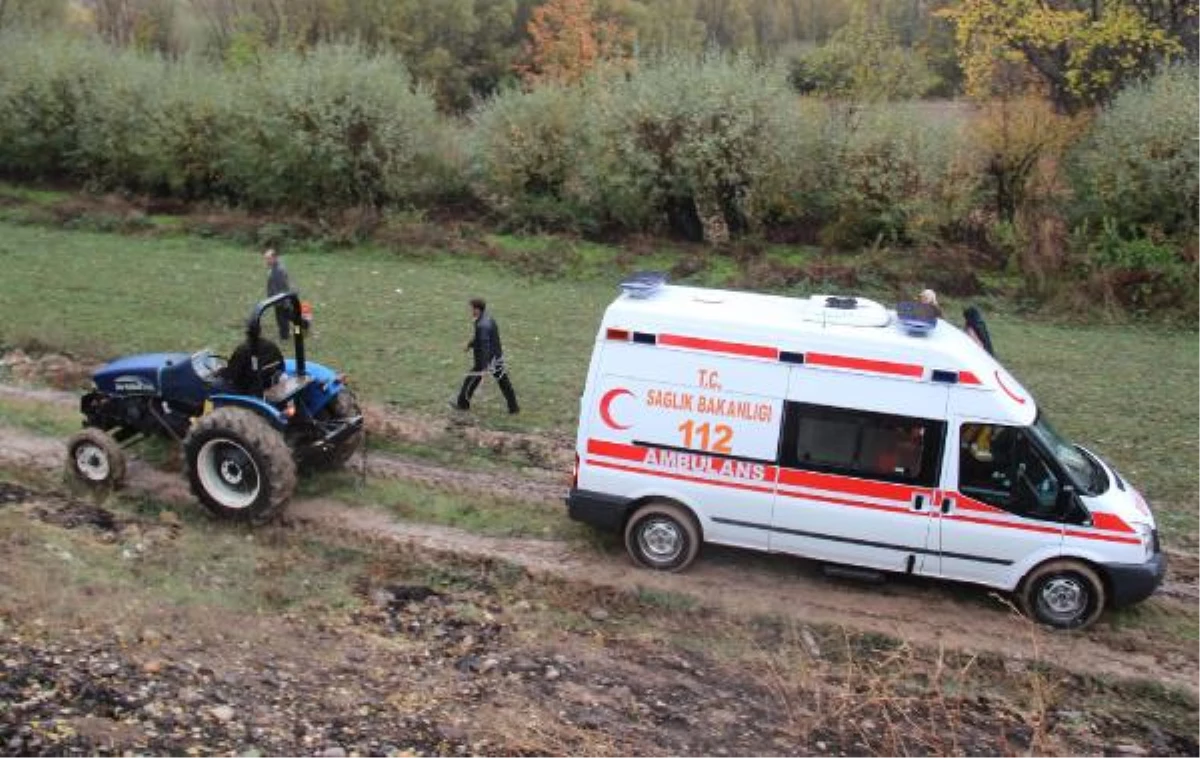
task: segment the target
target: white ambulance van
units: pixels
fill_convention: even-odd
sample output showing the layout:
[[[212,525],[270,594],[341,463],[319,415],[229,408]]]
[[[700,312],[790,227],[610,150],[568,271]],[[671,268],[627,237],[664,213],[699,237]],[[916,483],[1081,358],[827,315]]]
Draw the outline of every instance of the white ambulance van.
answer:
[[[704,542],[803,556],[825,562],[964,581],[1012,592],[1028,614],[1053,627],[1078,628],[1091,624],[1105,607],[1137,603],[1155,592],[1166,570],[1153,517],[1142,496],[1105,461],[1060,437],[1031,396],[1006,370],[962,331],[939,319],[925,332],[913,332],[893,311],[867,299],[817,296],[803,299],[665,285],[622,293],[607,309],[598,333],[581,402],[575,478],[566,502],[572,519],[621,532],[634,561],[652,569],[677,571],[689,566]]]

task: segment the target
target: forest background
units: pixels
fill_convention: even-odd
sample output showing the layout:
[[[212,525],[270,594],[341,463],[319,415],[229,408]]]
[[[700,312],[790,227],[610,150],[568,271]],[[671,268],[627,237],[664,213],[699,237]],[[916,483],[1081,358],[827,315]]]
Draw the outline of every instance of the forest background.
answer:
[[[826,257],[872,251],[943,268],[994,268],[1020,280],[1022,298],[1195,324],[1197,305],[1197,5],[1177,0],[73,0],[0,0],[0,176],[14,182],[46,182],[261,214],[299,214],[338,229],[337,239],[376,238],[400,219],[466,219],[503,232],[546,232],[620,243],[645,237],[703,242],[734,255],[770,245],[802,246]],[[971,276],[947,276],[946,286],[970,288]]]

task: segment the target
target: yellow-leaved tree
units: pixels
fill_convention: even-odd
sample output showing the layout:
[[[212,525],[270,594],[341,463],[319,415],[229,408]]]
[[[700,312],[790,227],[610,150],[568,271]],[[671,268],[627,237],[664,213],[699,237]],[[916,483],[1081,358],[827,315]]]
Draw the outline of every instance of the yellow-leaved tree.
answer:
[[[938,12],[955,23],[958,58],[965,74],[967,93],[980,99],[1016,94],[1010,87],[1025,77],[1013,69],[1025,69],[1031,73],[1059,112],[1073,113],[1109,99],[1127,82],[1147,74],[1169,57],[1185,52],[1175,25],[1166,25],[1151,11],[1155,3],[1130,0],[962,0]],[[1194,4],[1180,11],[1195,20]]]

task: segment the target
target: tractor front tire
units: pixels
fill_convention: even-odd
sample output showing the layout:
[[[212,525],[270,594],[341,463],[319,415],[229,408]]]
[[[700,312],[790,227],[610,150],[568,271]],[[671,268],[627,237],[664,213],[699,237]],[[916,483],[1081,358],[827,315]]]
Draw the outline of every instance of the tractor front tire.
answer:
[[[360,426],[352,435],[319,456],[313,462],[316,467],[325,470],[335,470],[345,465],[362,446],[365,441],[365,433]],[[361,415],[362,411],[354,394],[349,388],[343,387],[337,396],[332,399],[321,413],[323,419],[333,421]]]
[[[69,482],[81,485],[88,490],[97,491],[106,491],[114,489],[122,483],[126,472],[126,458],[124,452],[114,438],[101,429],[89,427],[71,436],[67,442],[67,454],[65,462],[65,473]]]
[[[263,523],[273,517],[292,495],[296,485],[296,466],[283,436],[261,417],[246,409],[226,407],[218,409],[198,420],[183,442],[191,490],[213,515],[223,519],[251,523]]]

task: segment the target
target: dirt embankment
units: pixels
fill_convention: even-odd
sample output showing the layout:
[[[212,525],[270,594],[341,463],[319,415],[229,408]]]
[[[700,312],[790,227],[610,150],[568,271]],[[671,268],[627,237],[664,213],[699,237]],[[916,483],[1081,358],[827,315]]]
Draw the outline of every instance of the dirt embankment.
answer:
[[[998,654],[1016,661],[1050,660],[1076,671],[1167,682],[1196,693],[1198,656],[1194,644],[1178,633],[1178,628],[1196,626],[1195,556],[1172,555],[1176,568],[1166,588],[1143,606],[1148,622],[1133,626],[1107,621],[1082,634],[1053,633],[1037,628],[1011,610],[1004,598],[977,588],[899,576],[878,587],[825,577],[816,563],[711,547],[691,570],[681,575],[658,574],[634,568],[619,550],[556,541],[486,537],[446,527],[398,521],[380,511],[326,499],[297,499],[289,505],[284,518],[334,532],[393,540],[425,550],[509,561],[537,573],[607,588],[682,593],[735,614],[780,614],[804,621],[836,624],[954,650]],[[380,454],[368,458],[366,475],[412,479],[456,491],[498,492],[560,510],[565,483],[527,478],[508,473],[468,472]],[[54,470],[60,468],[64,449],[59,441],[9,428],[0,428],[0,464]],[[186,507],[196,507],[182,477],[134,460],[130,467],[127,489]]]
[[[238,535],[162,511],[152,518],[0,482],[0,547],[10,559],[0,566],[0,743],[14,755],[232,754],[359,755],[593,754],[597,755],[1112,754],[1129,756],[1195,754],[1194,716],[1172,696],[1065,673],[1055,665],[969,655],[775,617],[760,620],[708,610],[661,611],[654,604],[672,596],[618,591],[516,571],[508,563],[399,548],[385,530],[279,524]],[[693,643],[696,624],[705,625],[704,645]],[[214,556],[215,542],[235,550]]]

